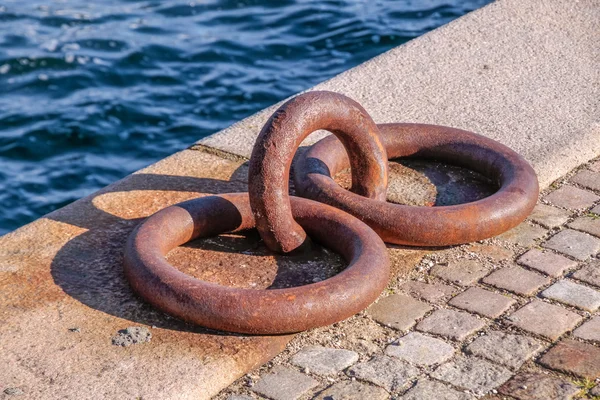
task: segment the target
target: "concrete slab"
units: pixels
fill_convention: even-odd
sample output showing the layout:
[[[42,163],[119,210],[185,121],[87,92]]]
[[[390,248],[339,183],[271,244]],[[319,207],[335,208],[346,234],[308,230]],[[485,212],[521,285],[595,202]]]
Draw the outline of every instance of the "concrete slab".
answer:
[[[415,122],[447,125],[476,132],[501,142],[523,155],[535,167],[542,188],[578,165],[600,154],[600,45],[600,3],[590,0],[576,2],[521,0],[501,0],[484,7],[316,86],[310,90],[331,90],[348,95],[363,105],[376,122]],[[249,158],[256,135],[277,106],[273,106],[198,142],[205,145]],[[305,143],[313,143],[322,133],[309,137]]]

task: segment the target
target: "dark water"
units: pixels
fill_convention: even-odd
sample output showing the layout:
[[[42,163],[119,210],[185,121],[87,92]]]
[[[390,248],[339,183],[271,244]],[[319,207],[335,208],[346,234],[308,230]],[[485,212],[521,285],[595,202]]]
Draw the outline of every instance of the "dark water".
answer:
[[[0,0],[0,234],[8,232],[174,152],[263,108],[484,5],[490,0],[366,1],[250,1],[198,1],[68,0],[54,1]]]

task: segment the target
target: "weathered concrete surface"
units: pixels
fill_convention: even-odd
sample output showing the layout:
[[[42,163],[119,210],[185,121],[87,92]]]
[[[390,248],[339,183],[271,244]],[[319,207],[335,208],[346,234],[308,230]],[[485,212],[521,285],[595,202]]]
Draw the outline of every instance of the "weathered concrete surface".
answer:
[[[600,25],[600,3],[594,0],[571,1],[499,0],[314,87],[313,90],[331,90],[345,94],[362,104],[376,122],[416,122],[446,125],[476,132],[497,140],[519,152],[535,167],[542,188],[572,169],[600,153]],[[216,134],[201,140],[202,144],[249,158],[254,139],[266,120],[274,110],[274,106],[256,114]],[[314,134],[305,143],[314,142],[320,135]]]

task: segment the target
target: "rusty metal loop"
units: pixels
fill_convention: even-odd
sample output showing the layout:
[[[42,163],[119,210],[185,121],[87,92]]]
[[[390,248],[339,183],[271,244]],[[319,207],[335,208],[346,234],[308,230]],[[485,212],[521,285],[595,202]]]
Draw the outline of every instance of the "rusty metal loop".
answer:
[[[387,186],[387,156],[376,125],[366,111],[355,101],[337,93],[316,91],[302,94],[288,101],[277,110],[266,123],[259,135],[252,153],[249,166],[249,189],[250,203],[256,219],[257,228],[266,244],[272,251],[289,252],[301,246],[307,238],[305,232],[293,219],[288,195],[290,168],[294,156],[303,139],[316,130],[323,129],[330,131],[337,137],[351,156],[350,161],[353,173],[352,180],[352,190],[362,196],[378,200],[384,200]]]
[[[385,242],[415,246],[441,246],[465,243],[495,236],[516,226],[529,215],[537,201],[539,190],[536,174],[530,165],[513,150],[493,140],[467,131],[442,126],[402,123],[378,125],[389,159],[410,156],[433,159],[468,168],[481,173],[498,184],[499,190],[491,196],[474,202],[451,206],[429,207],[418,207],[395,204],[369,199],[341,188],[331,177],[348,167],[350,163],[342,145],[332,136],[322,139],[301,156],[295,166],[295,188],[301,196],[329,204],[355,215],[375,230]],[[365,180],[364,184],[374,186],[380,183]]]
[[[374,301],[385,287],[389,278],[389,260],[384,243],[369,227],[356,218],[338,209],[306,199],[291,197],[292,215],[312,238],[342,255],[349,265],[342,272],[327,280],[299,287],[268,290],[243,289],[223,286],[199,280],[180,272],[166,261],[165,256],[171,249],[196,238],[249,229],[256,225],[246,192],[198,198],[163,209],[140,224],[129,238],[125,251],[124,265],[125,274],[135,292],[154,306],[177,317],[209,328],[251,334],[276,334],[296,332],[333,323],[357,313]]]

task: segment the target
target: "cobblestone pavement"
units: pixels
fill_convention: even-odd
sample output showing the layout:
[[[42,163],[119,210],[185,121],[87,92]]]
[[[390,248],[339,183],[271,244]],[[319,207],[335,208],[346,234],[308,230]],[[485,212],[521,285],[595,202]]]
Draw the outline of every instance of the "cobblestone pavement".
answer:
[[[393,280],[378,302],[362,313],[329,327],[317,329],[297,335],[282,354],[261,368],[239,380],[216,398],[222,400],[272,399],[277,400],[310,399],[496,399],[542,400],[581,398],[600,399],[600,160],[580,167],[555,183],[540,196],[540,202],[529,219],[518,227],[498,237],[477,243],[437,250],[427,254],[410,274]]]

